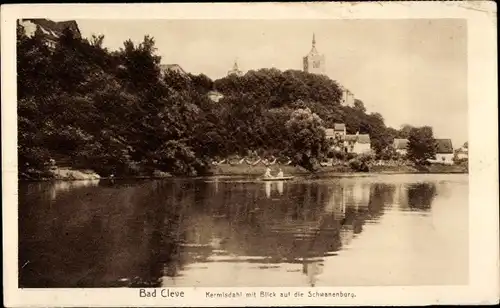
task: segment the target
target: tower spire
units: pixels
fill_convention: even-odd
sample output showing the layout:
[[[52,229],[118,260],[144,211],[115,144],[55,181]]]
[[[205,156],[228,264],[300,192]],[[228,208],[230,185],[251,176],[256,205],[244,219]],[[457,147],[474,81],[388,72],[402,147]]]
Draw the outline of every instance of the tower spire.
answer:
[[[314,48],[316,43],[315,37],[315,33],[313,33],[312,43],[312,47]]]

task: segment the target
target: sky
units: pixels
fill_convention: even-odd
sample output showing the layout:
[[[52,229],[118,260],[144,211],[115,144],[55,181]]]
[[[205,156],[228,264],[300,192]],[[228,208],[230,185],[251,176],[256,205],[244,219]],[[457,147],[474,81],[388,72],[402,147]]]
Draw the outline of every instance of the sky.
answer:
[[[119,49],[128,38],[139,44],[145,35],[153,36],[163,64],[178,64],[185,70],[194,74],[203,73],[214,79],[225,76],[236,59],[241,70],[246,71],[254,69],[275,67],[281,70],[302,69],[302,58],[310,51],[313,32],[316,37],[316,46],[319,53],[326,56],[326,74],[353,92],[356,98],[363,101],[369,112],[378,112],[383,115],[386,125],[397,128],[404,124],[417,126],[428,125],[433,127],[435,138],[451,138],[456,149],[467,140],[468,133],[467,82],[467,34],[466,21],[461,19],[324,20],[154,20],[77,20],[82,35],[86,37],[96,34],[104,34],[104,46],[112,50]]]

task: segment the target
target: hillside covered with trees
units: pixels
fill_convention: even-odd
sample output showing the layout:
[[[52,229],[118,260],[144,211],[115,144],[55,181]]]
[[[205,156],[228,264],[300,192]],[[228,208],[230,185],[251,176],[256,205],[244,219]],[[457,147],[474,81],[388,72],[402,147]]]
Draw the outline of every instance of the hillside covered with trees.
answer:
[[[49,49],[37,33],[31,37],[26,36],[22,27],[18,25],[17,42],[18,98],[18,148],[20,177],[33,178],[42,176],[53,160],[58,164],[63,162],[73,168],[91,169],[102,175],[148,175],[156,170],[185,175],[202,174],[207,173],[212,162],[234,155],[246,155],[251,151],[263,156],[291,159],[293,163],[312,170],[319,161],[328,155],[329,147],[325,137],[324,128],[332,127],[333,123],[346,123],[348,133],[368,133],[371,137],[372,147],[379,158],[390,155],[392,139],[405,133],[385,126],[382,114],[367,113],[361,101],[356,101],[354,108],[341,106],[341,90],[336,82],[326,77],[293,70],[262,69],[248,72],[243,77],[229,76],[214,81],[204,75],[162,73],[159,66],[161,58],[156,56],[154,39],[148,36],[138,45],[128,40],[120,50],[112,51],[102,47],[103,36],[82,39],[75,37],[70,30],[65,30],[54,49]],[[217,103],[209,99],[207,93],[213,90],[221,92],[225,97]]]

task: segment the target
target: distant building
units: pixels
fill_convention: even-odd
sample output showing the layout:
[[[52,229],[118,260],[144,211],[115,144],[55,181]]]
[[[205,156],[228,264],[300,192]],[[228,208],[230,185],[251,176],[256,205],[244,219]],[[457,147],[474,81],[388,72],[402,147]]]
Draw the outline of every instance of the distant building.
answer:
[[[51,48],[55,48],[57,42],[59,38],[67,28],[71,30],[75,37],[81,38],[81,33],[78,26],[77,22],[73,20],[56,22],[51,20],[45,19],[22,19],[18,22],[24,29],[25,33],[28,37],[32,37],[36,31],[42,36],[45,43]]]
[[[353,93],[349,90],[344,87],[341,87],[342,93],[341,103],[343,106],[347,106],[352,107],[354,106],[355,97]]]
[[[459,159],[468,159],[468,148],[465,147],[461,147],[455,151],[456,158]]]
[[[345,136],[346,134],[346,127],[344,123],[335,123],[334,126],[334,128],[330,128],[325,130],[326,138],[329,139],[333,139],[340,136],[341,137]]]
[[[235,61],[232,69],[228,71],[228,76],[234,75],[239,77],[243,76],[243,72],[239,69],[237,62],[238,61]]]
[[[333,140],[335,138],[335,134],[334,129],[328,128],[329,129],[325,129],[325,138],[329,140]]]
[[[345,136],[346,134],[346,125],[343,123],[335,123],[334,126],[334,130],[335,134],[340,134],[338,135]]]
[[[336,144],[332,145],[332,149],[339,150],[343,151],[347,153],[353,153],[360,154],[367,153],[371,152],[371,142],[369,134],[346,134],[346,125],[343,123],[335,123],[333,128],[325,129],[325,138],[329,140],[340,140],[340,145]]]
[[[324,54],[320,54],[316,48],[316,43],[315,36],[313,33],[312,46],[310,51],[303,59],[303,71],[308,73],[317,74],[325,74],[326,68],[326,62]],[[353,93],[349,90],[341,86],[342,93],[341,102],[342,106],[350,106],[350,107],[354,106],[354,102],[355,98]]]
[[[436,158],[434,159],[430,159],[429,162],[434,163],[453,164],[454,152],[451,139],[435,139],[436,145]]]
[[[400,139],[396,138],[393,142],[393,146],[396,152],[401,155],[406,155],[409,142],[409,140],[407,139]]]
[[[179,74],[183,76],[187,76],[188,75],[186,71],[184,71],[180,65],[176,64],[159,64],[160,68],[162,76],[163,76],[168,72],[174,72]]]
[[[316,74],[324,74],[325,72],[325,56],[319,53],[316,48],[316,43],[315,36],[313,33],[312,43],[312,47],[309,53],[304,57],[303,58],[303,68],[304,72],[306,72]]]
[[[209,91],[207,94],[210,99],[214,102],[220,102],[218,101],[224,97],[223,94],[217,91]]]
[[[356,133],[358,134],[351,134],[345,135],[345,142],[344,140],[345,151],[348,153],[364,154],[372,152],[371,151],[371,144],[370,135],[368,134],[362,134]]]

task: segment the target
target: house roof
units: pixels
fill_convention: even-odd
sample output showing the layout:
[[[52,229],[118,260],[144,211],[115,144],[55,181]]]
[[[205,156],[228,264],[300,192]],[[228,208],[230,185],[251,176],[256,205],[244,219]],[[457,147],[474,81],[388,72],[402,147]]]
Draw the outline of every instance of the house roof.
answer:
[[[27,21],[39,26],[46,37],[54,39],[60,36],[67,27],[72,30],[74,34],[76,34],[79,38],[81,35],[77,22],[74,20],[63,21],[57,22],[47,19],[23,19],[23,21]]]
[[[219,92],[214,90],[212,90],[207,93],[210,95],[221,95],[223,94]]]
[[[336,130],[340,130],[344,131],[346,127],[344,123],[335,123],[334,125],[334,129]]]
[[[361,134],[357,135],[353,134],[347,134],[345,137],[345,141],[357,142],[363,144],[369,144],[370,142],[370,138],[369,134]]]
[[[436,153],[443,154],[452,154],[453,152],[453,148],[452,144],[451,139],[435,139],[436,145]]]
[[[402,139],[396,138],[395,140],[394,138],[394,143],[393,145],[396,150],[400,150],[407,149],[408,143],[409,145],[409,140],[407,139]]]
[[[325,133],[327,137],[330,137],[335,135],[334,129],[325,129]]]

